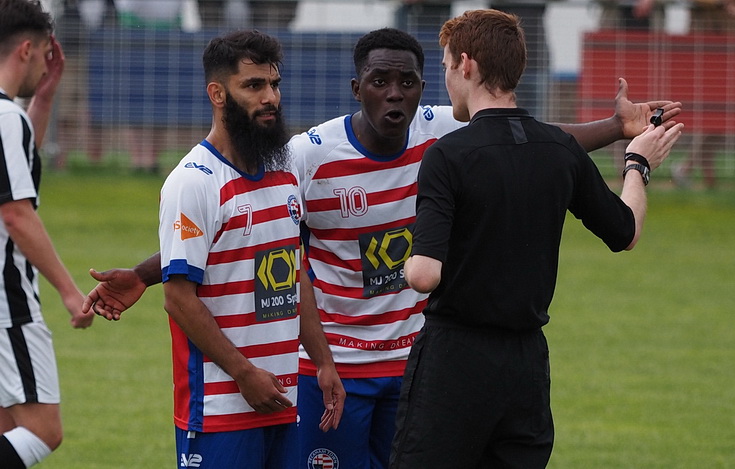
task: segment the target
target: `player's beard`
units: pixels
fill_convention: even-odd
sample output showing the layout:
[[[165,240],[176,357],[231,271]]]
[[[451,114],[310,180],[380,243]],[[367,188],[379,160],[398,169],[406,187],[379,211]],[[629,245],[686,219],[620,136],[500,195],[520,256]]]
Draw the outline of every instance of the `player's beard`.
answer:
[[[256,111],[251,118],[246,109],[238,104],[231,95],[227,92],[223,118],[224,123],[236,152],[245,162],[249,166],[263,165],[267,171],[286,170],[290,168],[290,153],[286,145],[289,138],[283,118],[281,108],[270,105]],[[276,111],[274,123],[267,126],[260,125],[257,121],[258,114]]]

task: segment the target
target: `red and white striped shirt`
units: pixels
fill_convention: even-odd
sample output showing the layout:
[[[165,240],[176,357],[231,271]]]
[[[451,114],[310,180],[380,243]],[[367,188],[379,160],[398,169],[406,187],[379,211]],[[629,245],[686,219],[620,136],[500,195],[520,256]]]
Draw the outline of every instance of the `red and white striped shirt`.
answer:
[[[159,236],[164,283],[170,275],[181,274],[199,284],[197,295],[215,318],[226,337],[256,366],[274,373],[288,391],[286,397],[296,403],[299,321],[297,310],[299,263],[299,226],[301,207],[297,176],[291,172],[265,172],[255,176],[240,173],[205,140],[192,149],[169,175],[161,191]],[[266,415],[256,413],[242,397],[234,380],[200,351],[171,320],[173,353],[174,389],[174,417],[177,427],[190,431],[213,432],[239,430],[295,422],[296,407]]]
[[[416,184],[419,167],[425,149],[440,137],[464,125],[453,119],[451,107],[420,107],[409,128],[406,150],[389,158],[372,154],[359,143],[351,129],[351,115],[331,120],[292,138],[290,143],[299,175],[304,206],[302,238],[305,246],[305,266],[312,277],[321,321],[340,376],[346,378],[402,376],[411,344],[423,324],[422,312],[427,296],[409,289],[403,274],[403,265],[410,252],[412,226],[415,220]],[[302,348],[300,373],[315,374],[316,369]]]

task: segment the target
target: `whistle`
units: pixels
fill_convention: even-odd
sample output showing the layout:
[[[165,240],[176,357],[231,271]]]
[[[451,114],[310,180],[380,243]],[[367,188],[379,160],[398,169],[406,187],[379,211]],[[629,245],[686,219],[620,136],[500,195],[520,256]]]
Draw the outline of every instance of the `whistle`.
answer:
[[[650,119],[651,124],[652,124],[657,127],[661,125],[663,121],[662,120],[662,116],[664,112],[665,111],[661,108],[657,108],[655,112],[653,114]]]

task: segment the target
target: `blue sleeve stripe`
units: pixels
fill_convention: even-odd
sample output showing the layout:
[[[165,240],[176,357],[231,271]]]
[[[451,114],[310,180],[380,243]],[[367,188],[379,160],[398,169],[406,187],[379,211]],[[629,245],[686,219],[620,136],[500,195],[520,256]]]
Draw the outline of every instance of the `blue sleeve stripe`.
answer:
[[[186,260],[182,259],[174,259],[167,266],[162,269],[162,282],[167,282],[171,275],[185,275],[188,280],[201,285],[203,281],[204,270],[188,264]]]

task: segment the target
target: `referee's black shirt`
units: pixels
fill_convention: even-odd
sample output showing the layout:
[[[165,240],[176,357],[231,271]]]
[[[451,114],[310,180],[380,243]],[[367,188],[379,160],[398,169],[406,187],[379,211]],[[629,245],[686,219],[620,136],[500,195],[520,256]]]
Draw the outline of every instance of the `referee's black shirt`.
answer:
[[[428,318],[436,316],[462,325],[518,330],[538,329],[548,322],[548,308],[552,299],[557,275],[559,248],[566,211],[570,211],[615,252],[625,249],[633,239],[635,228],[633,213],[608,187],[590,158],[573,137],[557,127],[538,122],[522,109],[487,109],[477,113],[468,126],[453,132],[440,139],[426,151],[419,174],[416,223],[411,254],[428,256],[443,261],[442,280],[431,296],[425,312]]]

